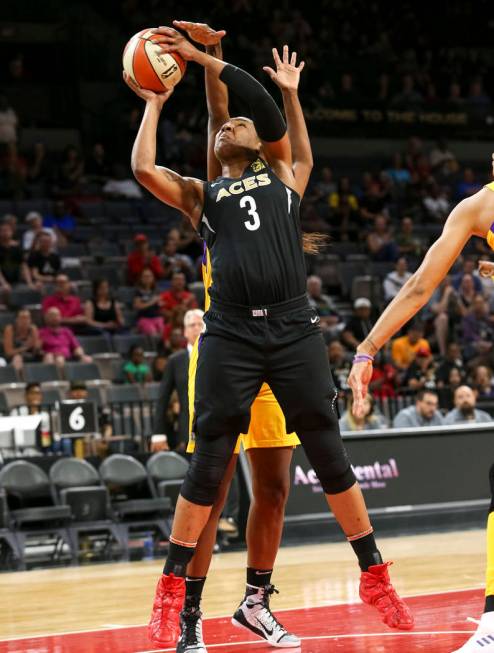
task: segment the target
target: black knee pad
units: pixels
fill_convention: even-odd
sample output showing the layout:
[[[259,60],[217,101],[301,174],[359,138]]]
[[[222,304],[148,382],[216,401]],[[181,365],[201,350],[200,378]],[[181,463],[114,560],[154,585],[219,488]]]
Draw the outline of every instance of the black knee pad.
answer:
[[[303,446],[307,456],[314,469],[323,489],[326,494],[337,494],[345,491],[354,485],[356,479],[341,438],[337,421],[336,427],[331,430],[317,431],[298,431],[297,434]]]
[[[180,492],[183,497],[192,503],[205,506],[212,506],[217,498],[219,488],[235,448],[236,438],[229,435],[226,435],[214,438],[199,438],[196,442],[196,447]]]
[[[214,438],[223,437],[223,434],[234,434],[247,433],[250,422],[250,412],[242,413],[233,412],[233,414],[228,414],[228,410],[232,407],[226,407],[222,415],[215,411],[205,411],[201,412],[197,411],[197,417],[195,423],[195,431],[198,437],[210,439]]]

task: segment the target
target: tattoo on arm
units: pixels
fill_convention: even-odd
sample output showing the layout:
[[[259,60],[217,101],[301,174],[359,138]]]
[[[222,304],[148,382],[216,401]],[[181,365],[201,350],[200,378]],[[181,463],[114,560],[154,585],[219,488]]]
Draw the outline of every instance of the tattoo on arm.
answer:
[[[372,355],[374,355],[378,352],[378,348],[370,337],[367,337],[365,342],[370,345],[370,346],[372,349]]]

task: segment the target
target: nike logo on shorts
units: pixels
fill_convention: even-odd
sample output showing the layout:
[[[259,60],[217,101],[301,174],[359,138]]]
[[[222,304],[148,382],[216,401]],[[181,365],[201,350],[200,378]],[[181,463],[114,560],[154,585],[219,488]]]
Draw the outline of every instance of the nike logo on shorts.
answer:
[[[319,316],[315,316],[317,317],[310,318],[312,319],[310,320],[312,324],[313,324],[317,323],[320,319]]]

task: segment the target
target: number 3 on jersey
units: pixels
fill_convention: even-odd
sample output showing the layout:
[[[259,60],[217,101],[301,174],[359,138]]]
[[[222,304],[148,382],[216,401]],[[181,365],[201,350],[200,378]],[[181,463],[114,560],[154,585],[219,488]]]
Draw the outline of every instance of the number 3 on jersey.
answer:
[[[243,208],[248,207],[248,214],[252,217],[248,220],[244,221],[245,227],[250,231],[254,231],[260,228],[260,219],[259,215],[256,210],[257,206],[255,201],[253,197],[248,195],[244,196],[240,199],[240,207]]]

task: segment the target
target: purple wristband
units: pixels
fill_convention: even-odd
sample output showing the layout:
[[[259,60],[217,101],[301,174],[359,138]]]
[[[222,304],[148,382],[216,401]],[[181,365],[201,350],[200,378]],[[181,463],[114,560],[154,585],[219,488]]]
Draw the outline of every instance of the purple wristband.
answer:
[[[367,354],[358,354],[358,353],[354,356],[353,360],[353,364],[358,363],[367,362],[372,364],[374,360],[374,356]]]

